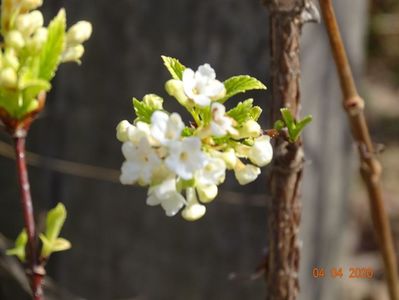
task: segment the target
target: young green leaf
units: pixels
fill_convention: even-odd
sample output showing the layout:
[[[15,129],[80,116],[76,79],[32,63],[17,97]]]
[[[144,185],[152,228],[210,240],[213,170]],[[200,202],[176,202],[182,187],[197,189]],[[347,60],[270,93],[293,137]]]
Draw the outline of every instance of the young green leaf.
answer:
[[[240,93],[243,93],[250,90],[255,90],[266,89],[266,86],[261,82],[255,78],[247,75],[238,75],[240,76],[235,76],[228,79],[224,82],[224,83],[226,90],[226,95],[222,99],[218,100],[218,102],[223,103],[233,96]]]
[[[14,255],[18,257],[21,262],[25,262],[26,256],[25,250],[28,239],[27,233],[24,229],[18,236],[15,243],[15,247],[6,251],[6,254],[12,256],[10,255]]]
[[[183,64],[180,63],[180,61],[174,58],[165,56],[161,56],[164,63],[164,64],[172,76],[172,78],[178,80],[182,80],[183,74],[183,73],[186,68]]]
[[[135,120],[136,122],[139,121],[147,123],[151,123],[151,119],[152,115],[156,110],[160,110],[158,105],[153,105],[148,101],[141,101],[136,98],[133,98],[133,102],[134,110],[136,114],[137,118]],[[151,96],[153,97],[155,96],[159,98],[158,100],[162,98],[152,94]],[[143,98],[149,100],[148,95]]]
[[[59,203],[56,207],[48,212],[46,222],[46,229],[45,233],[40,235],[41,240],[43,245],[41,255],[44,257],[49,257],[52,252],[60,251],[62,250],[56,250],[60,232],[63,226],[66,219],[67,214],[64,204]],[[63,250],[69,249],[68,247]]]
[[[287,128],[290,142],[296,142],[304,128],[312,121],[312,116],[308,115],[303,119],[301,121],[297,122],[291,113],[290,109],[284,108],[280,110],[283,118],[283,121],[280,120],[275,123],[275,128],[279,130],[281,130],[284,123]]]
[[[42,49],[40,56],[39,78],[49,81],[53,78],[60,62],[62,54],[64,50],[65,46],[65,41],[66,19],[65,10],[61,9],[58,14],[51,22],[48,28],[48,38]]]
[[[239,102],[237,106],[229,111],[228,110],[227,115],[236,120],[238,124],[242,124],[247,121],[251,119],[257,121],[262,111],[262,109],[261,108],[257,106],[253,106],[253,99],[248,99],[243,102]]]

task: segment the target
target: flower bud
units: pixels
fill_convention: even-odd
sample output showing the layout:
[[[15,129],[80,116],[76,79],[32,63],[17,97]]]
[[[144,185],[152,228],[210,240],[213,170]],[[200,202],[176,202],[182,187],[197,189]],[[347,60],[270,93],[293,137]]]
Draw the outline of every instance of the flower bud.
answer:
[[[254,144],[249,151],[248,156],[252,163],[256,164],[257,166],[261,167],[265,166],[270,163],[273,157],[273,150],[272,146],[270,142],[270,137],[268,136],[263,136],[257,139],[256,139]]]
[[[28,45],[29,50],[33,52],[33,53],[37,53],[41,50],[43,46],[46,42],[48,37],[48,31],[46,28],[42,27],[43,28],[38,29],[32,38],[29,40]]]
[[[239,129],[239,134],[240,138],[254,137],[258,137],[261,133],[261,129],[260,124],[253,120],[248,120],[243,124],[242,128]]]
[[[84,21],[79,21],[79,22],[72,26],[69,30],[67,34],[67,45],[70,46],[76,46],[81,44],[89,39],[92,33],[92,26],[90,22]]]
[[[182,216],[185,220],[190,221],[195,221],[201,218],[205,215],[206,211],[206,207],[205,206],[198,203],[196,203],[186,207],[182,212]]]
[[[35,10],[30,13],[26,14],[19,15],[16,20],[16,29],[21,32],[24,36],[29,36],[35,32],[37,30],[43,26],[44,21],[43,16],[41,12],[37,10]]]
[[[133,125],[128,122],[127,120],[123,120],[117,125],[116,130],[117,131],[116,135],[117,139],[121,142],[126,142],[129,140],[128,133],[128,129]]]
[[[203,203],[209,203],[215,199],[218,193],[218,187],[215,185],[209,185],[205,186],[201,186],[197,187],[198,197],[199,195],[199,200]]]
[[[184,92],[183,83],[182,81],[173,79],[166,82],[165,87],[166,92],[171,96],[175,97],[180,104],[186,107],[189,100],[189,99]]]
[[[66,49],[63,54],[62,57],[62,62],[75,62],[80,63],[80,58],[83,56],[84,52],[84,47],[81,45],[77,45]]]
[[[17,85],[17,75],[14,69],[10,67],[8,67],[0,71],[0,86],[3,87],[11,89],[15,88]]]
[[[43,0],[23,0],[21,4],[21,6],[22,10],[26,10],[29,11],[37,8],[43,5]]]
[[[235,171],[235,176],[238,181],[240,185],[245,185],[251,182],[255,181],[261,172],[259,168],[252,165],[251,164],[245,165],[241,162],[237,164]]]
[[[13,30],[7,34],[7,35],[5,40],[8,45],[17,50],[18,50],[24,47],[25,45],[25,41],[22,35],[19,31]]]
[[[17,56],[14,49],[8,49],[8,52],[7,49],[3,57],[3,62],[5,66],[10,67],[15,70],[16,70],[19,68],[20,64]]]
[[[153,108],[156,110],[162,110],[163,108],[163,99],[160,97],[154,94],[147,94],[149,95],[145,95],[143,99],[143,102],[152,108]]]
[[[236,165],[237,161],[237,158],[234,149],[231,148],[224,152],[222,152],[221,158],[225,161],[227,169],[234,169]]]
[[[186,192],[187,200],[187,204],[186,208],[182,211],[182,216],[185,220],[190,221],[195,221],[203,217],[206,211],[206,207],[198,203],[198,202],[194,188],[187,188]]]

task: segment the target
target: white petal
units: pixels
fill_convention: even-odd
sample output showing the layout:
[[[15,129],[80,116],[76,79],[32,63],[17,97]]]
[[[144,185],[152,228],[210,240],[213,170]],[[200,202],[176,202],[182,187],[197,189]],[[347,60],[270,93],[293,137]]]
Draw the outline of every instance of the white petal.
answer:
[[[127,185],[133,184],[136,182],[139,177],[140,173],[139,174],[140,169],[136,164],[128,161],[125,161],[122,165],[121,169],[121,173],[120,180],[122,184]]]
[[[200,201],[204,203],[208,203],[214,200],[216,197],[218,193],[218,188],[217,186],[212,184],[213,185],[202,186],[198,186],[197,189],[198,194]]]
[[[216,78],[216,74],[213,68],[208,64],[204,64],[204,65],[199,66],[197,72],[202,76],[212,80]]]
[[[161,111],[156,111],[152,114],[151,121],[151,133],[153,137],[161,143],[163,144],[164,143],[166,139],[165,137],[165,133],[167,129],[167,124],[169,117],[165,112]]]
[[[124,156],[127,160],[135,160],[137,156],[137,150],[135,146],[130,142],[126,142],[122,144],[122,152]]]
[[[198,105],[202,107],[209,106],[211,102],[211,100],[208,96],[201,94],[197,95],[193,95],[192,100]]]
[[[268,136],[263,136],[255,140],[254,144],[249,151],[248,156],[251,161],[252,162],[257,165],[261,167],[265,166],[270,163],[273,157],[273,150],[272,146],[270,142],[270,137]]]
[[[162,201],[161,205],[164,209],[166,213],[166,215],[170,217],[176,215],[179,211],[184,205],[185,201],[184,197],[180,194],[176,192],[172,194],[167,199]]]

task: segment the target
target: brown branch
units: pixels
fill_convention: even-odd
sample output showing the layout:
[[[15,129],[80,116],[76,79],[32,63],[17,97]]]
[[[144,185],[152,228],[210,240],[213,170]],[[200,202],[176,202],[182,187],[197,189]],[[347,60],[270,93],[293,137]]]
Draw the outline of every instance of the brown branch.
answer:
[[[270,182],[272,195],[271,204],[271,210],[268,216],[269,220],[268,233],[269,242],[268,249],[268,269],[265,275],[268,300],[295,300],[299,293],[299,283],[298,274],[299,270],[300,244],[298,235],[301,216],[300,189],[302,178],[304,155],[301,139],[294,143],[289,143],[287,137],[281,134],[276,137],[275,154]],[[300,37],[302,25],[305,21],[312,21],[314,15],[307,9],[314,8],[308,0],[287,0],[281,1],[267,0],[263,1],[270,13],[270,21],[272,88],[272,121],[281,119],[280,109],[284,107],[289,108],[292,114],[297,117],[299,116],[300,100]]]
[[[28,273],[30,280],[34,300],[39,300],[43,299],[42,280],[44,274],[42,266],[38,262],[38,244],[31,196],[28,175],[25,158],[25,137],[20,132],[19,136],[15,136],[14,139],[19,188],[20,186],[21,201],[26,232],[28,237],[27,250]]]
[[[348,115],[352,134],[358,146],[360,161],[360,171],[368,191],[373,222],[377,235],[384,262],[389,292],[392,300],[399,300],[399,287],[397,263],[388,215],[385,208],[381,183],[381,176],[382,168],[379,162],[376,158],[374,146],[370,136],[368,127],[364,113],[364,101],[359,95],[354,81],[352,73],[336,19],[335,14],[331,0],[320,0],[321,8],[326,25],[335,61],[339,75],[341,87],[344,96],[343,105]]]

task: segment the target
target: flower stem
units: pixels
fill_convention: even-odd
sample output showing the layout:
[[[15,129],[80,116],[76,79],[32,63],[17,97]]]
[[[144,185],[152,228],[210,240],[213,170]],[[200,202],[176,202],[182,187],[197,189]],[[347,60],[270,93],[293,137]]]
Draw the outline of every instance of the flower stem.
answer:
[[[27,274],[30,278],[30,282],[34,300],[42,300],[43,296],[42,283],[44,274],[42,266],[38,262],[38,247],[36,229],[29,183],[28,174],[25,157],[25,143],[26,139],[25,134],[21,134],[14,136],[14,142],[15,148],[18,179],[20,190],[21,201],[26,232],[28,236],[27,253],[27,261],[28,267]]]

